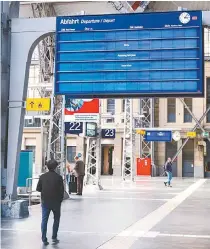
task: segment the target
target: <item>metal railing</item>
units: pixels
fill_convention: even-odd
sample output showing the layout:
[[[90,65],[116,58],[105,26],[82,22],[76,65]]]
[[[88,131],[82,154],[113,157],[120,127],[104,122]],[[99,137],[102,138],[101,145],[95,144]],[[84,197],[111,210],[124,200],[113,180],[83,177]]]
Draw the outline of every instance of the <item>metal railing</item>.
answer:
[[[30,194],[29,195],[29,206],[31,206],[32,193],[36,192],[38,191],[33,191],[32,187],[33,189],[33,180],[39,180],[38,176],[37,178],[27,178],[26,181],[26,193]],[[41,194],[40,196],[40,202],[41,200]]]

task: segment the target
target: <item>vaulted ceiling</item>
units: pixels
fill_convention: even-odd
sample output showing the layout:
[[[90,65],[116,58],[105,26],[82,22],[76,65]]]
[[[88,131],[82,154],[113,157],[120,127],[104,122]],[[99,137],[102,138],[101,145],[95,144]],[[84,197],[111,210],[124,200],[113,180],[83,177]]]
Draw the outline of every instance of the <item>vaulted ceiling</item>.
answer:
[[[108,13],[125,12],[125,9],[133,11],[132,10],[131,6],[137,6],[134,1],[125,1],[121,2],[115,1],[70,1],[66,2],[58,1],[56,2],[51,2],[57,16],[66,15],[90,14],[103,14]],[[147,1],[142,1],[139,7],[134,11],[138,12],[142,12],[144,10],[140,7],[146,7],[145,12],[152,12],[173,11],[178,10],[179,7],[190,10],[210,10],[210,1],[153,1],[145,2]],[[33,17],[33,11],[32,13],[31,3],[35,3],[35,1],[27,2],[21,2],[20,13],[20,17]],[[121,7],[122,2],[125,8],[126,9],[121,8]]]
[[[189,10],[210,10],[210,2],[208,1],[151,1],[148,6],[148,7],[146,11],[152,11],[150,12],[157,11],[173,11],[178,10],[179,7],[188,9]]]

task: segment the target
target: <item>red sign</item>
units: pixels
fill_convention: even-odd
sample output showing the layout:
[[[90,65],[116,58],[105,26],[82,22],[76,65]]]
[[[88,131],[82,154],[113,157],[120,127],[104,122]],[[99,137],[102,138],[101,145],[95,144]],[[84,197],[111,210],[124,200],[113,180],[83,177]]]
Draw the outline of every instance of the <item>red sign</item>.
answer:
[[[95,113],[93,114],[99,113],[99,99],[66,99],[65,110],[65,115],[73,115],[78,113],[79,114],[83,114],[91,113],[89,114]]]
[[[151,158],[137,158],[137,175],[146,175],[144,176],[149,175],[147,176],[151,175]]]

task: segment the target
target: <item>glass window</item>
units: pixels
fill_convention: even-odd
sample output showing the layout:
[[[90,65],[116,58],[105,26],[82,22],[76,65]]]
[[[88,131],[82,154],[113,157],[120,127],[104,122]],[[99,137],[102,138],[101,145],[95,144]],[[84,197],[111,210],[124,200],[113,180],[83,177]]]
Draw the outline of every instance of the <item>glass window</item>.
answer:
[[[176,99],[174,98],[168,98],[167,101],[167,121],[170,123],[175,123],[176,121]]]
[[[107,99],[107,113],[110,113],[115,114],[115,99]]]
[[[40,75],[40,68],[38,63],[38,65],[34,64],[36,65],[32,65],[30,66],[29,75],[29,86],[32,85],[37,85],[39,83]]]
[[[39,50],[37,45],[35,49],[34,50],[34,51],[32,55],[32,59],[30,60],[34,61],[38,61],[39,59]]]
[[[33,146],[29,145],[25,147],[26,150],[30,150],[33,151],[33,163],[35,163],[35,158],[36,150],[36,146]]]
[[[192,122],[192,117],[190,113],[188,112],[187,107],[186,109],[184,105],[184,123],[187,123]],[[192,112],[192,98],[185,98],[184,100],[186,104]]]
[[[210,78],[207,78],[207,90],[206,97],[206,101],[207,109],[210,105]],[[207,115],[207,122],[210,123],[210,110]]]
[[[74,163],[74,158],[76,155],[76,146],[67,146],[67,161],[70,163]]]
[[[113,116],[115,113],[115,99],[107,99],[107,113],[111,113]],[[114,123],[114,118],[108,118],[107,121],[107,123]]]
[[[204,31],[204,54],[206,59],[209,59],[210,57],[210,29],[205,28]]]
[[[37,128],[41,127],[41,119],[39,118],[33,118],[31,119],[25,119],[24,122],[24,127],[30,127]]]
[[[115,119],[113,118],[109,118],[105,121],[108,123],[114,123]]]

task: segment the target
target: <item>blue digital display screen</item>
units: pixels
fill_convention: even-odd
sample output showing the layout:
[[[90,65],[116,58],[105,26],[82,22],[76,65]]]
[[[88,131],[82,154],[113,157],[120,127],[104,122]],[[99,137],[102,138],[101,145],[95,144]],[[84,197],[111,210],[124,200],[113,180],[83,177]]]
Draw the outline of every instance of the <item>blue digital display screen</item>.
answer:
[[[170,131],[146,131],[145,135],[144,137],[145,141],[150,142],[154,141],[163,142],[171,142],[172,138],[172,132]]]
[[[180,12],[124,14],[85,16],[57,17],[56,31],[55,94],[62,95],[68,95],[79,98],[90,98],[98,97],[102,98],[111,97],[138,97],[145,96],[152,97],[179,96],[203,97],[204,93],[203,80],[204,76],[203,53],[203,42],[202,11],[194,11]]]

